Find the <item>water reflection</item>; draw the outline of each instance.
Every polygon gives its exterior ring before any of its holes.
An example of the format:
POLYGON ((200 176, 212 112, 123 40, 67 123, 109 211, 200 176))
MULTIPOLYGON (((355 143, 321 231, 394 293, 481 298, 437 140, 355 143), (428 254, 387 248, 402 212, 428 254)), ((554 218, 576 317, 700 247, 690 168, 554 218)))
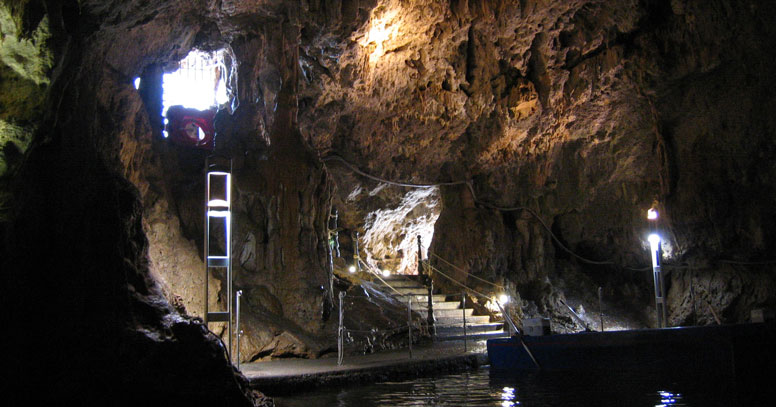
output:
POLYGON ((339 406, 345 407, 390 406, 497 406, 505 407, 524 406, 536 407, 559 406, 642 406, 646 407, 671 406, 717 406, 742 405, 735 398, 732 384, 729 378, 697 373, 687 376, 625 372, 525 372, 517 374, 507 374, 491 372, 486 367, 477 371, 431 378, 422 378, 413 380, 360 385, 336 389, 321 389, 288 397, 276 397, 276 404, 281 407, 339 406))
POLYGON ((683 398, 679 393, 675 394, 668 391, 658 391, 660 398, 660 404, 656 404, 655 407, 680 406, 684 406, 684 404, 678 402, 683 398))
POLYGON ((512 407, 519 403, 519 401, 516 402, 515 389, 511 387, 503 387, 501 397, 502 402, 501 403, 501 407, 512 407))

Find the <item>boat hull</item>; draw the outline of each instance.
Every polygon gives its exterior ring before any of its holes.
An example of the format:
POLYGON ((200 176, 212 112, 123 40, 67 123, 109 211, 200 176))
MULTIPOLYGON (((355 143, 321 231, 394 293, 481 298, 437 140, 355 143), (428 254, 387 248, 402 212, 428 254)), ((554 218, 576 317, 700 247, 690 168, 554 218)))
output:
POLYGON ((624 369, 652 370, 681 369, 697 371, 707 368, 733 370, 766 367, 774 362, 774 323, 764 324, 752 324, 597 332, 522 337, 526 347, 517 337, 493 339, 486 341, 491 368, 495 370, 521 370, 541 368, 545 370, 624 369), (530 357, 525 347, 530 349, 539 366, 530 357))

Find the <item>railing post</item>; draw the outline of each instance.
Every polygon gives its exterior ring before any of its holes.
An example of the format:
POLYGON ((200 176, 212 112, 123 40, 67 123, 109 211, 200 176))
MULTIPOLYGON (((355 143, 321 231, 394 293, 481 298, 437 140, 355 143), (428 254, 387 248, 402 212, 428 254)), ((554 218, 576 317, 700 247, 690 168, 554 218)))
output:
POLYGON ((427 273, 423 274, 422 247, 421 236, 417 235, 418 249, 418 273, 427 288, 427 323, 429 327, 430 334, 432 335, 432 340, 436 340, 436 329, 434 320, 433 305, 433 281, 431 277, 431 270, 429 269, 427 273))
POLYGON ((338 360, 337 364, 342 365, 344 357, 344 330, 345 332, 344 323, 344 316, 343 301, 345 294, 344 290, 339 293, 339 316, 338 339, 338 360))
POLYGON ((412 359, 412 344, 413 340, 412 333, 412 314, 411 316, 412 308, 412 296, 408 296, 408 332, 409 340, 408 344, 409 354, 409 358, 412 359))
POLYGON ((462 299, 463 321, 464 343, 464 348, 465 352, 468 352, 467 337, 466 311, 466 294, 464 291, 462 294, 462 299))
POLYGON ((603 294, 602 287, 599 287, 598 290, 599 310, 599 314, 600 322, 601 332, 604 332, 605 329, 604 326, 603 314, 602 301, 603 294))
POLYGON ((354 251, 353 255, 354 263, 355 266, 357 271, 360 272, 361 270, 360 260, 359 249, 358 245, 359 233, 355 231, 355 235, 353 239, 353 243, 354 251))
POLYGON ((240 325, 240 307, 242 292, 242 290, 238 290, 236 293, 236 353, 236 363, 238 371, 240 367, 240 338, 241 334, 240 325))

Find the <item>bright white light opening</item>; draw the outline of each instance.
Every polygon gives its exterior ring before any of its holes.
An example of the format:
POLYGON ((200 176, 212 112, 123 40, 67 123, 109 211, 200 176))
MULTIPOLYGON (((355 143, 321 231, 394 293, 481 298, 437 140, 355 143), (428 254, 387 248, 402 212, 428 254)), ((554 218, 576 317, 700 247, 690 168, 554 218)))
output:
POLYGON ((355 273, 356 271, 356 267, 353 265, 351 265, 348 270, 349 270, 350 273, 355 273))
POLYGON ((141 79, 138 77, 136 77, 133 82, 135 89, 139 89, 141 79))
POLYGON ((390 270, 386 269, 385 268, 382 272, 383 277, 387 277, 391 275, 391 274, 390 270))
POLYGON ((509 299, 509 297, 505 294, 501 294, 499 297, 499 301, 501 305, 508 303, 509 299))
POLYGON ((647 218, 650 220, 654 220, 658 218, 658 212, 656 209, 652 208, 650 208, 647 213, 647 218))
MULTIPOLYGON (((205 110, 226 103, 228 99, 225 83, 225 67, 223 61, 224 50, 211 53, 194 50, 181 62, 178 70, 163 75, 163 115, 166 115, 167 109, 171 106, 178 105, 199 110, 205 110)), ((205 134, 200 134, 201 139, 205 134)))

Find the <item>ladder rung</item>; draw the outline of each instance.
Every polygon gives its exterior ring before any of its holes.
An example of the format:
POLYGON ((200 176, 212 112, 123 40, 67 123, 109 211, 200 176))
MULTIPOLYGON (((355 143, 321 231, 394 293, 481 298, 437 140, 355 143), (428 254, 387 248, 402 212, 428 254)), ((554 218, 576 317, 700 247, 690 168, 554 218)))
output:
POLYGON ((210 312, 207 314, 207 318, 208 322, 228 322, 230 319, 230 313, 228 312, 210 312))
POLYGON ((215 199, 208 201, 207 206, 210 208, 229 208, 229 204, 230 203, 225 200, 221 199, 215 199))
POLYGON ((226 256, 208 256, 207 263, 208 263, 208 267, 228 267, 229 262, 229 258, 226 256))

